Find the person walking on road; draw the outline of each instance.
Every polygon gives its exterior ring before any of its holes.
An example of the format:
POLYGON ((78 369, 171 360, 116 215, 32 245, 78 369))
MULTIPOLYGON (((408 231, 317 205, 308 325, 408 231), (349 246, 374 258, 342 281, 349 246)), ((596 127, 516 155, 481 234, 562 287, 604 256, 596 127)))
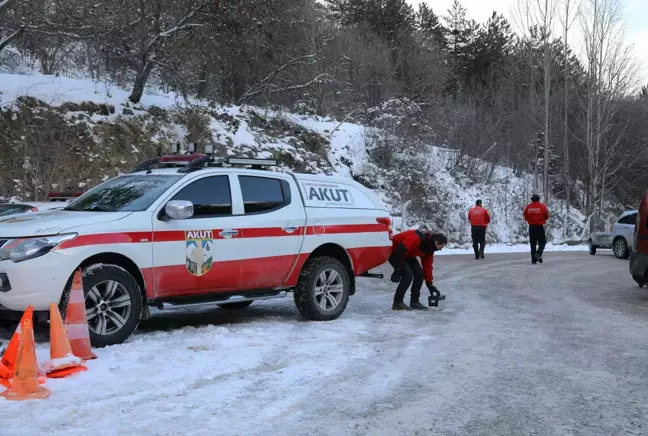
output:
POLYGON ((531 254, 532 264, 543 263, 542 255, 546 244, 546 237, 544 225, 545 225, 550 216, 547 208, 545 204, 541 203, 539 195, 534 194, 531 199, 532 202, 525 207, 524 212, 524 217, 529 226, 529 240, 531 248, 531 254))
POLYGON ((435 233, 416 230, 408 230, 395 235, 391 238, 393 242, 392 253, 388 261, 394 267, 394 272, 391 277, 391 281, 398 284, 394 297, 392 310, 429 310, 419 302, 421 288, 424 280, 430 292, 440 293, 433 283, 433 256, 435 252, 441 250, 447 243, 447 237, 442 233, 435 233), (405 294, 411 283, 410 307, 404 303, 405 294), (421 257, 421 264, 416 258, 421 257))
POLYGON ((475 206, 470 209, 468 213, 468 219, 471 225, 471 233, 475 258, 476 260, 480 259, 484 259, 484 250, 486 243, 486 231, 491 219, 487 210, 482 205, 482 200, 478 199, 475 206))

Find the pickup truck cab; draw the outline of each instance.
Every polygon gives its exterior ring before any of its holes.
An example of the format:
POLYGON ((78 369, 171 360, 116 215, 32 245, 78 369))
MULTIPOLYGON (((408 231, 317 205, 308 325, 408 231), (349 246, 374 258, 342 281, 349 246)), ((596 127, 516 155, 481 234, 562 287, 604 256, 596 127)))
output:
POLYGON ((368 189, 350 179, 339 177, 287 173, 262 169, 275 164, 272 160, 222 158, 193 154, 162 156, 142 162, 133 172, 113 178, 90 190, 60 210, 0 218, 0 308, 23 312, 30 303, 36 311, 48 311, 50 302, 58 303, 64 313, 75 270, 82 269, 86 309, 92 345, 102 346, 124 342, 135 330, 140 321, 149 317, 149 307, 218 301, 226 309, 242 309, 256 300, 281 297, 292 290, 297 310, 309 320, 333 320, 343 314, 350 295, 355 294, 355 278, 386 262, 391 252, 391 219, 382 202, 368 189))
POLYGON ((634 245, 635 249, 631 255, 629 264, 630 273, 637 284, 642 288, 648 281, 648 191, 642 199, 635 224, 634 231, 634 245))

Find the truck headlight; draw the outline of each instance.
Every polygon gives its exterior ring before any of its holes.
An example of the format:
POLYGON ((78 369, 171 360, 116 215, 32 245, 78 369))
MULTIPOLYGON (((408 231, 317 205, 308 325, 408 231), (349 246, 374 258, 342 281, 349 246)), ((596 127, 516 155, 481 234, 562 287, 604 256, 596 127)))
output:
POLYGON ((0 250, 0 260, 6 260, 10 259, 16 263, 28 260, 42 256, 46 254, 61 243, 68 240, 73 239, 78 235, 75 232, 70 234, 25 238, 10 240, 5 243, 0 250))

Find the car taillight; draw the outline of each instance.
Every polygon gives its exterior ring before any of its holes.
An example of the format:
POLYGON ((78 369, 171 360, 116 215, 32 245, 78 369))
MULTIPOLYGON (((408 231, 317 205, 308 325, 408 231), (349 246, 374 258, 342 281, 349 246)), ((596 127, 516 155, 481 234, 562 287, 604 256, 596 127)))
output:
POLYGON ((388 228, 388 230, 391 237, 392 231, 392 222, 391 218, 387 217, 380 217, 375 219, 380 224, 386 225, 388 228))

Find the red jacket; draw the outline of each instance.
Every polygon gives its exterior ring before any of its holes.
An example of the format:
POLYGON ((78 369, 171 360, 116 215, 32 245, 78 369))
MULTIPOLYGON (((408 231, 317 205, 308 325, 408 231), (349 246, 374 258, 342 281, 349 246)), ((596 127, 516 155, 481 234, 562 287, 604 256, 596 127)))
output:
POLYGON ((491 220, 490 216, 487 210, 480 206, 473 206, 469 211, 468 215, 468 219, 471 225, 477 227, 487 227, 491 220))
POLYGON ((433 282, 433 256, 435 249, 432 239, 432 233, 425 233, 414 230, 409 230, 400 233, 393 236, 392 258, 397 265, 402 265, 405 259, 420 257, 424 273, 425 280, 428 284, 433 282))
POLYGON ((536 201, 538 202, 533 202, 527 205, 524 210, 524 217, 529 225, 544 225, 549 218, 549 213, 547 207, 542 202, 536 201))

